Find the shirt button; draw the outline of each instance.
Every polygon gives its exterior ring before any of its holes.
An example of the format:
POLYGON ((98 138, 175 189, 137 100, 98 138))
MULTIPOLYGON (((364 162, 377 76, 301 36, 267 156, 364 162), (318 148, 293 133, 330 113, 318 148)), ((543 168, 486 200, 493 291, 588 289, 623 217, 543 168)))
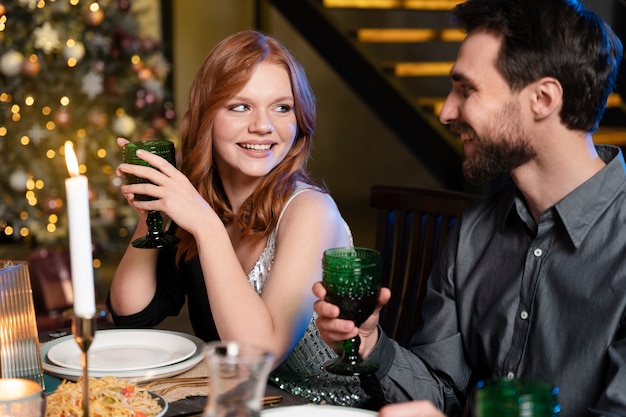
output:
POLYGON ((520 315, 520 316, 522 320, 526 320, 527 319, 529 315, 527 311, 522 311, 520 315))
POLYGON ((534 253, 533 251, 535 257, 539 257, 542 256, 542 250, 539 248, 538 248, 534 250, 534 253))
POLYGON ((507 374, 507 378, 509 379, 513 379, 515 376, 514 372, 508 372, 507 374))

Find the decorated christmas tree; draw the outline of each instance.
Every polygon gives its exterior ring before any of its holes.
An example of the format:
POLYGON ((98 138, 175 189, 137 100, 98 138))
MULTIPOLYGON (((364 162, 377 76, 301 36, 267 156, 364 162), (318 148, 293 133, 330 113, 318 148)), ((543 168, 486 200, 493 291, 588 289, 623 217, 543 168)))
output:
POLYGON ((124 238, 135 223, 135 214, 122 198, 119 188, 123 180, 116 176, 115 168, 121 161, 121 152, 115 140, 120 135, 131 140, 172 139, 174 115, 171 95, 166 86, 169 66, 159 42, 152 38, 140 35, 139 18, 143 10, 134 10, 130 0, 0 0, 0 161, 0 240, 28 240, 38 244, 64 244, 67 239, 67 213, 64 181, 68 177, 63 148, 66 140, 73 142, 83 174, 88 177, 91 196, 92 235, 95 242, 103 246, 124 243, 124 238))

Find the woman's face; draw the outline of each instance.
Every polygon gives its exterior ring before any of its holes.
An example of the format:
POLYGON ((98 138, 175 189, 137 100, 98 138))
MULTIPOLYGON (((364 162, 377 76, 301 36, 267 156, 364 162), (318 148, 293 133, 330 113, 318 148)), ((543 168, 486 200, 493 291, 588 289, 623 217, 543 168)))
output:
POLYGON ((294 142, 297 130, 297 124, 294 108, 294 100, 289 76, 286 70, 280 65, 269 63, 259 63, 247 84, 216 113, 213 128, 213 145, 214 159, 223 181, 235 180, 247 182, 251 179, 259 179, 267 174, 283 160, 294 142))

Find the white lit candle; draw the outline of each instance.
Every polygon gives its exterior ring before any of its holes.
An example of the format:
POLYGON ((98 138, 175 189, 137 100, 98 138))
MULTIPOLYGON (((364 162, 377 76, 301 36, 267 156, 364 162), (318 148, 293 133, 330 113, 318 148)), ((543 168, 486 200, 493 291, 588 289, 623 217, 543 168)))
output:
POLYGON ((80 174, 76 155, 71 142, 67 141, 65 145, 65 155, 66 163, 70 176, 65 182, 68 212, 72 285, 74 294, 74 314, 78 317, 91 317, 95 315, 95 296, 93 270, 92 247, 90 224, 88 182, 86 177, 80 174))

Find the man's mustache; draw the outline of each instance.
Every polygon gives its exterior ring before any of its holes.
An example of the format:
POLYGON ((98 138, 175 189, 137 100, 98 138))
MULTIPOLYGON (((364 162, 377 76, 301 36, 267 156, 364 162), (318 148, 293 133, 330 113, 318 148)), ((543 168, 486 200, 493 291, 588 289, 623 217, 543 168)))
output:
POLYGON ((464 133, 467 133, 475 137, 475 133, 473 129, 468 125, 464 123, 456 122, 454 122, 449 125, 449 129, 452 133, 456 135, 460 135, 464 133))

